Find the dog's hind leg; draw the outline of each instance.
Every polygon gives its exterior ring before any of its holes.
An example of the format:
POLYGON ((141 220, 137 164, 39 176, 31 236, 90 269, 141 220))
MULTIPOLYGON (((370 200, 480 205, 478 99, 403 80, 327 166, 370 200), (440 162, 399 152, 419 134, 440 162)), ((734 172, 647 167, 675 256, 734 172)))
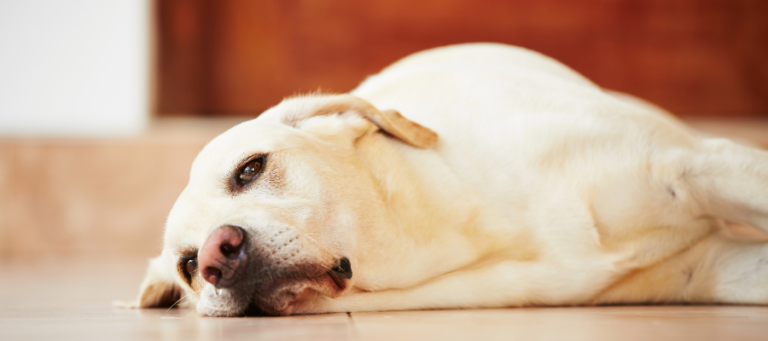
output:
MULTIPOLYGON (((730 223, 744 224, 768 232, 768 152, 740 145, 725 139, 703 139, 692 147, 664 150, 653 159, 651 175, 656 187, 665 191, 655 191, 656 195, 666 192, 666 198, 659 196, 652 197, 662 206, 656 206, 655 217, 662 226, 699 226, 686 221, 712 226, 726 225, 730 223)), ((731 240, 719 234, 695 229, 686 230, 707 232, 704 238, 690 240, 690 244, 674 255, 655 264, 642 265, 618 281, 596 297, 593 303, 635 303, 656 302, 735 303, 768 304, 768 244, 755 242, 748 243, 731 240)), ((648 250, 655 250, 672 237, 656 240, 648 250)))
POLYGON ((758 243, 745 243, 734 241, 717 234, 711 234, 710 236, 672 257, 650 267, 629 273, 595 297, 591 303, 596 304, 676 303, 719 303, 742 304, 768 304, 768 244, 758 243))
POLYGON ((768 152, 754 148, 743 146, 726 139, 705 139, 701 141, 699 150, 690 157, 683 173, 684 181, 688 183, 696 200, 705 214, 724 219, 728 221, 746 224, 764 231, 768 231, 768 152))

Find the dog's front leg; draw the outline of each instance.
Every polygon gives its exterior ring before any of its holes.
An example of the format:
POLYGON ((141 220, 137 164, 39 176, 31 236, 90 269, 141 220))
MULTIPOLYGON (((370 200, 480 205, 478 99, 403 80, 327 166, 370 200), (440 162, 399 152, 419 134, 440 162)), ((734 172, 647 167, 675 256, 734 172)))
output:
POLYGON ((535 305, 558 305, 583 303, 594 295, 602 287, 612 279, 613 272, 599 270, 602 266, 558 265, 544 264, 540 262, 529 262, 509 261, 477 269, 458 271, 444 275, 433 280, 411 288, 348 294, 335 299, 324 297, 318 297, 295 310, 293 314, 364 311, 426 309, 500 307, 535 305))

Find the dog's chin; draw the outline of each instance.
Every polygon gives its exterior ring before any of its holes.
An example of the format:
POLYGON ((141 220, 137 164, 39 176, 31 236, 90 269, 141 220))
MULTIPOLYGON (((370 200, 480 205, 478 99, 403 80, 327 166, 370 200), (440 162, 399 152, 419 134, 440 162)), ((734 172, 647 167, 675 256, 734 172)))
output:
POLYGON ((321 295, 318 291, 305 283, 296 283, 282 287, 268 298, 257 298, 255 304, 263 315, 285 316, 297 313, 298 308, 307 304, 311 304, 311 301, 319 295, 321 295))
POLYGON ((311 307, 316 304, 318 299, 327 298, 335 298, 341 296, 345 290, 334 285, 329 284, 330 281, 310 280, 291 283, 283 285, 278 289, 273 291, 270 296, 257 296, 252 305, 248 310, 257 311, 262 315, 283 316, 296 314, 319 313, 311 307))
MULTIPOLYGON (((241 291, 222 289, 216 291, 212 285, 206 285, 200 295, 200 299, 196 306, 198 313, 205 316, 216 317, 249 316, 284 316, 299 313, 316 298, 321 295, 326 296, 328 290, 318 287, 307 281, 302 281, 283 285, 268 295, 248 294, 241 291)), ((333 289, 332 295, 337 292, 333 289)))
POLYGON ((204 316, 219 317, 241 316, 248 309, 250 302, 250 297, 238 291, 223 289, 217 290, 211 285, 206 285, 200 293, 200 298, 196 306, 197 312, 204 316))

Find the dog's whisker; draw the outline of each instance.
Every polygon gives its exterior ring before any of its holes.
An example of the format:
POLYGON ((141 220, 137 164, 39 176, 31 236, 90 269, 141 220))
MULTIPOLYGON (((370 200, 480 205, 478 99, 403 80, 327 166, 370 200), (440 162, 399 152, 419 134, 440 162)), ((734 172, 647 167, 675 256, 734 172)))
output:
POLYGON ((166 310, 165 314, 169 314, 167 313, 173 308, 179 303, 190 295, 189 293, 185 295, 184 295, 175 302, 166 310))

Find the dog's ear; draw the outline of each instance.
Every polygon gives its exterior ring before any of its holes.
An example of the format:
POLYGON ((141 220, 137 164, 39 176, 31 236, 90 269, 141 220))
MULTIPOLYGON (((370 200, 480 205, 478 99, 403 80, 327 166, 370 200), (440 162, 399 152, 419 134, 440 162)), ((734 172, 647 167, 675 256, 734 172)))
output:
POLYGON ((122 308, 142 308, 171 307, 181 299, 183 290, 175 283, 172 269, 170 272, 164 264, 162 256, 150 260, 148 269, 145 277, 141 285, 138 299, 134 301, 117 301, 112 304, 122 308))
POLYGON ((114 301, 113 306, 121 308, 142 308, 171 307, 181 299, 183 290, 174 280, 174 273, 172 269, 169 270, 163 261, 162 255, 151 260, 144 279, 140 287, 138 299, 131 301, 114 301))
POLYGON ((183 294, 182 288, 176 283, 173 269, 167 269, 162 255, 158 257, 150 260, 146 276, 140 287, 140 291, 138 299, 138 307, 140 308, 171 307, 180 300, 183 294))
POLYGON ((388 110, 380 111, 368 102, 352 95, 337 95, 333 96, 323 96, 317 108, 313 110, 294 113, 290 115, 286 115, 282 117, 282 122, 295 127, 302 121, 312 117, 325 115, 338 114, 353 112, 373 123, 378 128, 412 146, 425 149, 433 147, 437 143, 438 135, 431 130, 407 119, 398 112, 394 110, 388 110))

